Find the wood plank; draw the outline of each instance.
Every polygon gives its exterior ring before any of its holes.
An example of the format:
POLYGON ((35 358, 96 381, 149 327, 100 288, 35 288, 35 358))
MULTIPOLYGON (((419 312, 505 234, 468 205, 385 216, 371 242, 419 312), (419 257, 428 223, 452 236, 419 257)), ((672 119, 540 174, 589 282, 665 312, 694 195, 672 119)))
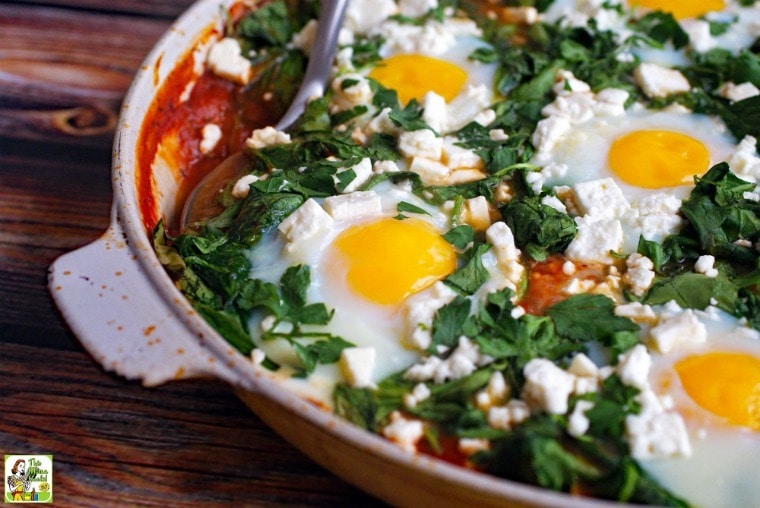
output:
POLYGON ((213 506, 229 503, 263 506, 304 505, 326 506, 343 505, 380 506, 378 502, 359 492, 316 465, 278 437, 241 403, 225 385, 208 381, 181 382, 149 390, 106 374, 81 352, 56 352, 53 356, 49 350, 0 343, 0 392, 0 448, 9 453, 46 453, 54 455, 55 502, 63 506, 213 506), (13 387, 19 379, 24 381, 23 391, 13 387))
POLYGON ((54 259, 63 253, 86 244, 99 237, 108 225, 111 203, 110 153, 107 149, 93 150, 73 150, 67 147, 0 139, 0 281, 0 300, 2 307, 0 314, 0 340, 12 342, 33 342, 39 344, 71 346, 71 336, 62 322, 47 290, 47 268, 54 259))
POLYGON ((153 17, 175 18, 192 4, 194 0, 111 0, 106 3, 100 0, 13 0, 13 3, 22 4, 30 6, 48 6, 53 5, 73 9, 90 9, 96 11, 148 16, 153 17))
POLYGON ((41 9, 18 5, 0 5, 0 87, 0 135, 15 138, 101 146, 111 142, 120 104, 140 64, 154 44, 169 26, 170 21, 54 8, 41 9))

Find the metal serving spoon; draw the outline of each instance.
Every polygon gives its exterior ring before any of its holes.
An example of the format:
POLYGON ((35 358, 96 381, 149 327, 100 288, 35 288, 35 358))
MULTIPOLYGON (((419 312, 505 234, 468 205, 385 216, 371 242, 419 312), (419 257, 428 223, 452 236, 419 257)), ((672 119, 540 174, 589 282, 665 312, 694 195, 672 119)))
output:
MULTIPOLYGON (((349 0, 322 0, 316 34, 302 83, 289 108, 274 127, 279 130, 286 130, 303 113, 308 100, 323 93, 326 85, 335 51, 344 13, 349 0)), ((247 156, 242 152, 237 152, 226 159, 208 173, 192 190, 185 201, 180 219, 180 229, 182 230, 203 216, 202 210, 212 201, 220 188, 237 174, 248 162, 247 156)))

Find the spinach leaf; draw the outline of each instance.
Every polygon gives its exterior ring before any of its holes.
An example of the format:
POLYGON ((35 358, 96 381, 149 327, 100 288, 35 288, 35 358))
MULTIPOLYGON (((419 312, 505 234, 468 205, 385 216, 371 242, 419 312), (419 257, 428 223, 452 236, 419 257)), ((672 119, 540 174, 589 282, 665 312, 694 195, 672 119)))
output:
POLYGON ((497 38, 491 42, 502 59, 496 83, 497 90, 511 101, 522 103, 538 102, 539 107, 549 101, 557 70, 564 69, 572 71, 576 77, 590 84, 594 91, 611 87, 627 89, 634 96, 638 94, 630 79, 630 73, 637 63, 619 59, 618 55, 627 49, 624 45, 620 45, 614 32, 598 30, 593 20, 585 27, 563 28, 559 26, 540 23, 533 24, 526 34, 528 42, 522 45, 513 45, 508 38, 497 38))
POLYGON ((267 194, 251 191, 243 202, 237 217, 233 220, 229 230, 229 236, 233 241, 248 245, 255 245, 262 236, 280 224, 283 220, 300 206, 305 200, 302 195, 290 193, 271 193, 267 194))
POLYGON ((380 53, 380 49, 385 42, 385 38, 374 36, 376 37, 357 37, 356 41, 350 46, 352 50, 351 55, 351 61, 355 69, 360 70, 364 69, 382 60, 380 53))
POLYGON ((689 221, 702 250, 719 258, 724 257, 739 263, 753 264, 757 258, 757 253, 745 247, 734 244, 739 239, 757 239, 760 235, 760 204, 748 202, 743 198, 743 192, 751 190, 754 186, 750 183, 740 179, 731 173, 726 163, 721 163, 712 167, 697 183, 688 200, 682 204, 681 212, 689 221))
POLYGON ((167 270, 179 288, 198 312, 215 329, 234 347, 244 354, 250 354, 253 348, 253 343, 247 331, 244 318, 235 307, 234 299, 240 288, 237 278, 243 270, 247 270, 245 261, 239 258, 228 243, 206 241, 202 238, 185 235, 174 239, 175 245, 170 244, 170 239, 165 231, 163 221, 159 221, 153 232, 153 243, 160 262, 167 270), (197 254, 183 257, 181 250, 197 254), (216 252, 219 247, 223 247, 223 253, 220 257, 216 252), (231 265, 225 265, 226 259, 232 259, 231 265), (209 254, 208 261, 199 254, 209 254))
POLYGON ((219 309, 207 304, 200 302, 194 302, 193 306, 206 321, 243 355, 249 355, 254 348, 253 342, 248 332, 239 316, 235 313, 223 309, 219 309))
POLYGON ((556 361, 575 351, 581 350, 583 345, 563 338, 557 332, 551 318, 541 316, 525 315, 517 319, 512 316, 513 305, 511 300, 514 294, 510 288, 488 294, 486 303, 480 305, 476 313, 464 324, 464 333, 480 346, 481 352, 497 359, 507 360, 509 368, 505 372, 513 385, 519 388, 522 378, 522 368, 532 359, 541 357, 556 361))
POLYGON ((760 205, 744 198, 744 193, 754 189, 754 185, 735 176, 724 162, 714 166, 701 178, 696 179, 696 184, 689 198, 682 203, 681 212, 688 221, 688 225, 677 235, 670 236, 660 245, 640 238, 639 251, 654 261, 657 272, 663 276, 649 290, 642 301, 653 305, 675 300, 681 307, 703 309, 713 303, 730 313, 751 313, 752 299, 740 295, 740 288, 755 285, 757 281, 757 268, 760 258, 755 250, 736 241, 741 240, 756 241, 760 236, 760 205), (722 266, 719 276, 712 278, 690 271, 701 254, 712 254, 722 266))
POLYGON ((308 20, 317 17, 317 6, 310 2, 299 1, 295 2, 288 2, 284 0, 274 0, 263 5, 259 8, 248 12, 234 27, 237 36, 242 37, 255 48, 268 47, 283 47, 289 43, 297 31, 301 30, 308 20))
POLYGON ((511 200, 502 210, 502 216, 514 235, 516 245, 526 254, 536 261, 543 261, 550 253, 561 253, 565 250, 577 233, 577 229, 574 220, 568 215, 542 204, 538 196, 527 196, 511 200))
POLYGON ((376 389, 354 388, 342 383, 338 384, 333 392, 333 400, 336 414, 361 427, 376 432, 380 432, 382 425, 387 421, 388 415, 402 404, 404 395, 410 392, 415 383, 404 380, 401 374, 395 374, 381 381, 376 389))
POLYGON ((507 140, 491 140, 490 135, 491 129, 472 122, 461 129, 456 133, 459 140, 457 145, 473 150, 484 160, 486 173, 503 177, 509 173, 508 168, 513 167, 526 163, 533 154, 533 147, 529 144, 530 134, 541 115, 535 116, 536 111, 531 108, 534 103, 521 103, 505 101, 495 107, 497 118, 492 124, 491 128, 499 128, 504 124, 508 124, 510 133, 507 140), (519 123, 525 124, 520 127, 519 123))
POLYGON ((467 295, 471 295, 488 280, 489 273, 482 263, 482 257, 491 247, 487 244, 477 244, 473 247, 464 253, 465 260, 465 265, 444 279, 447 284, 463 294, 467 295))
POLYGON ((297 28, 292 21, 285 0, 276 0, 250 12, 236 24, 236 30, 238 35, 247 39, 254 47, 269 46, 285 46, 291 39, 297 28))
POLYGON ((247 311, 262 310, 276 318, 270 328, 262 334, 262 340, 284 339, 288 341, 301 362, 301 368, 296 375, 304 376, 312 372, 317 364, 338 362, 342 350, 355 345, 344 339, 319 330, 304 329, 304 325, 327 325, 332 318, 332 314, 323 303, 307 303, 307 291, 311 282, 310 269, 307 265, 298 265, 287 268, 279 282, 279 289, 274 284, 255 279, 247 279, 237 301, 238 307, 247 311), (304 339, 313 341, 304 345, 304 339))
POLYGON ((684 501, 674 496, 660 485, 629 457, 627 445, 620 438, 623 428, 622 421, 626 413, 639 411, 633 398, 639 391, 625 385, 614 375, 607 378, 600 391, 586 396, 594 399, 594 407, 585 413, 591 422, 589 432, 580 440, 567 434, 566 421, 562 416, 538 415, 516 426, 501 436, 493 436, 491 450, 477 453, 471 459, 488 472, 507 479, 539 485, 545 488, 566 492, 581 491, 596 497, 628 502, 680 507, 688 506, 684 501))
POLYGON ((491 177, 484 179, 457 185, 449 186, 432 186, 424 187, 418 194, 432 204, 439 205, 450 200, 454 200, 458 197, 465 199, 474 198, 479 196, 483 196, 490 200, 493 196, 493 190, 499 182, 499 178, 491 177))
POLYGON ((658 282, 652 286, 643 301, 651 305, 664 304, 670 301, 674 301, 683 308, 705 309, 714 302, 720 308, 732 313, 737 305, 739 288, 730 280, 723 276, 711 278, 698 273, 686 272, 658 282))
POLYGON ((732 24, 736 23, 738 16, 734 16, 733 20, 727 21, 721 21, 713 20, 713 21, 706 19, 703 16, 701 19, 709 24, 709 32, 712 37, 716 37, 724 34, 728 31, 732 24))
POLYGON ((689 42, 689 37, 672 14, 660 11, 657 11, 649 13, 637 20, 631 23, 632 28, 637 31, 647 34, 650 38, 659 43, 663 44, 670 41, 676 49, 684 48, 689 42))
POLYGON ((746 318, 750 326, 756 330, 760 330, 760 295, 748 289, 741 289, 739 292, 739 298, 736 307, 733 312, 736 317, 741 318, 746 318))
POLYGON ((705 53, 690 52, 694 64, 678 68, 694 86, 691 92, 669 98, 663 101, 653 101, 652 107, 660 107, 675 101, 699 113, 719 116, 737 139, 742 139, 747 135, 760 136, 760 128, 757 122, 760 117, 760 97, 751 97, 740 101, 730 102, 720 96, 720 87, 727 81, 738 83, 750 82, 760 87, 760 55, 745 50, 736 55, 723 48, 716 48, 705 53))
POLYGON ((484 414, 480 411, 472 407, 471 400, 472 394, 486 386, 492 373, 491 369, 485 368, 458 379, 432 385, 430 389, 431 395, 426 399, 413 408, 409 408, 409 412, 418 417, 440 424, 445 431, 452 434, 456 434, 486 427, 487 423, 484 414))
POLYGON ((595 495, 610 499, 615 499, 621 502, 631 502, 644 505, 665 506, 680 508, 686 508, 690 505, 684 500, 674 495, 665 488, 633 459, 629 457, 622 457, 616 465, 614 472, 606 481, 597 483, 592 491, 595 495))
POLYGON ((727 113, 721 115, 731 131, 739 140, 748 135, 755 137, 760 136, 760 100, 760 96, 753 96, 730 104, 727 109, 727 113))
MULTIPOLYGON (((361 428, 375 432, 379 432, 379 425, 377 415, 378 409, 375 394, 371 391, 366 389, 354 388, 340 382, 335 388, 333 392, 333 396, 334 410, 335 414, 361 428)), ((401 396, 398 401, 401 402, 401 396)))
POLYGON ((246 257, 241 246, 233 243, 223 243, 210 252, 199 255, 192 244, 192 236, 183 236, 177 239, 176 244, 187 266, 211 289, 224 301, 228 301, 236 296, 240 289, 240 283, 244 280, 250 269, 250 263, 246 257))
POLYGON ((339 337, 331 336, 326 339, 306 345, 304 345, 296 341, 292 342, 293 348, 302 364, 302 371, 297 373, 297 376, 304 377, 313 371, 318 364, 329 364, 337 362, 340 358, 341 352, 345 349, 355 345, 339 337))
POLYGON ((475 236, 474 229, 470 226, 465 224, 456 227, 447 232, 443 237, 446 241, 458 249, 463 250, 473 241, 475 236))
POLYGON ((241 306, 247 309, 263 308, 267 310, 277 318, 271 329, 265 332, 262 337, 265 341, 278 338, 292 339, 303 336, 322 337, 330 334, 318 332, 304 333, 301 329, 301 325, 326 325, 330 320, 332 315, 323 303, 317 303, 307 304, 306 293, 311 281, 310 274, 310 268, 306 265, 298 265, 287 268, 280 279, 279 291, 270 283, 263 282, 256 279, 248 279, 246 288, 241 294, 241 306), (276 327, 281 323, 288 323, 292 326, 290 332, 279 332, 276 327))
POLYGON ((681 68, 682 72, 707 92, 714 92, 723 83, 729 81, 736 83, 750 82, 756 86, 760 85, 760 56, 749 50, 743 50, 736 54, 724 48, 715 48, 703 53, 692 52, 688 53, 694 63, 681 68))
POLYGON ((341 111, 334 114, 330 119, 331 125, 338 126, 349 123, 352 119, 360 117, 365 114, 369 111, 368 107, 364 105, 359 105, 347 110, 341 111))
POLYGON ((559 419, 548 416, 538 416, 529 420, 518 426, 505 437, 494 441, 491 450, 477 455, 473 459, 490 473, 507 479, 524 482, 559 491, 568 491, 582 480, 598 479, 601 475, 599 469, 576 454, 570 448, 563 446, 564 429, 559 419))
POLYGON ((435 314, 432 325, 432 342, 429 350, 434 354, 437 350, 436 346, 441 345, 451 348, 457 345, 459 336, 463 333, 464 325, 470 313, 470 301, 462 296, 457 296, 454 300, 441 307, 435 314))
POLYGON ((626 318, 616 316, 614 312, 615 304, 611 299, 604 295, 584 294, 578 294, 558 303, 547 309, 546 314, 553 319, 557 333, 561 336, 573 341, 583 343, 593 341, 609 347, 616 343, 623 341, 625 351, 638 341, 639 326, 626 318), (628 340, 621 336, 620 332, 627 332, 628 340))
POLYGON ((430 128, 426 122, 422 118, 422 109, 419 105, 416 99, 412 99, 404 108, 393 108, 388 117, 393 121, 393 123, 405 131, 412 131, 430 128))
POLYGON ((356 173, 353 168, 349 168, 343 170, 336 173, 335 178, 337 180, 336 184, 336 188, 340 193, 344 192, 347 187, 356 179, 356 173))
POLYGON ((241 290, 237 299, 237 305, 243 310, 249 311, 258 308, 262 308, 276 316, 281 316, 286 314, 286 310, 281 302, 277 286, 273 283, 261 281, 260 279, 247 279, 242 285, 241 290))
POLYGON ((584 413, 590 422, 589 435, 600 437, 610 436, 621 438, 623 434, 625 417, 629 414, 639 414, 641 407, 634 399, 639 393, 639 389, 624 384, 617 375, 613 374, 604 380, 600 391, 592 394, 587 394, 584 398, 593 402, 593 406, 584 413))
POLYGON ((406 131, 412 131, 431 128, 422 119, 422 110, 417 100, 412 98, 406 106, 402 107, 399 102, 397 92, 394 90, 386 88, 374 80, 370 80, 370 84, 374 93, 373 98, 373 105, 380 110, 390 108, 389 117, 395 125, 406 131))
POLYGON ((660 243, 653 241, 646 240, 643 236, 640 236, 637 249, 637 252, 650 259, 653 263, 655 272, 662 273, 663 267, 670 257, 669 254, 660 243))
POLYGON ((535 358, 545 358, 555 362, 573 352, 579 351, 584 348, 579 344, 564 339, 558 335, 551 319, 547 317, 528 314, 516 320, 503 317, 501 321, 495 323, 495 327, 488 332, 476 337, 476 341, 481 347, 482 351, 497 358, 506 358, 510 360, 515 383, 519 384, 522 377, 522 368, 531 360, 535 358))
POLYGON ((431 214, 424 209, 410 203, 404 201, 400 201, 397 205, 397 212, 400 214, 405 212, 410 213, 426 215, 430 215, 431 214))
POLYGON ((742 50, 731 63, 730 72, 730 80, 736 83, 742 83, 749 82, 756 86, 760 86, 760 55, 747 50, 742 50))
POLYGON ((280 280, 280 294, 285 308, 294 309, 301 308, 306 305, 306 294, 310 281, 310 268, 305 265, 296 265, 288 268, 282 276, 280 280))

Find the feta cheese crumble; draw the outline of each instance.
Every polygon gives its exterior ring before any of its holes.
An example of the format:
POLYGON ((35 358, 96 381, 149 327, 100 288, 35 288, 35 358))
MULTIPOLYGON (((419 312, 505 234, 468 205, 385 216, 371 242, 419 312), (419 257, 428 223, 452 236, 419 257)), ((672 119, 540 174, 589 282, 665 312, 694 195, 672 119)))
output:
POLYGON ((229 37, 225 37, 211 46, 207 58, 207 63, 212 72, 221 77, 239 84, 244 85, 250 81, 252 73, 252 67, 250 61, 241 54, 242 49, 237 39, 229 37))
POLYGON ((374 386, 372 379, 373 372, 375 364, 376 350, 374 347, 351 347, 342 349, 340 359, 340 367, 344 377, 349 384, 355 388, 366 388, 374 386))
POLYGON ((645 62, 641 64, 635 69, 633 74, 637 84, 639 85, 647 96, 654 98, 660 98, 690 91, 691 87, 690 83, 680 71, 645 62))
POLYGON ((412 453, 416 452, 416 444, 424 436, 424 423, 419 420, 405 418, 399 411, 394 411, 390 417, 390 423, 382 429, 382 434, 387 438, 408 452, 412 453))

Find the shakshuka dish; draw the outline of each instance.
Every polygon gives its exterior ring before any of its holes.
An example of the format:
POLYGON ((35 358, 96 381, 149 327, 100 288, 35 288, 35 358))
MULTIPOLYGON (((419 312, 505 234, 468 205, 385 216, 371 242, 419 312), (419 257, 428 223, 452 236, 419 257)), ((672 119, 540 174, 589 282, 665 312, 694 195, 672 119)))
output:
POLYGON ((574 495, 665 506, 735 507, 760 505, 760 156, 760 2, 749 0, 478 0, 352 0, 347 8, 325 92, 310 99, 302 116, 284 131, 273 128, 298 89, 315 40, 319 1, 274 0, 236 3, 226 14, 226 26, 198 43, 161 90, 143 128, 143 157, 170 156, 183 175, 174 216, 143 215, 160 261, 197 312, 257 369, 263 369, 307 400, 413 453, 425 454, 488 474, 574 495), (221 164, 226 168, 216 180, 199 180, 221 164))

